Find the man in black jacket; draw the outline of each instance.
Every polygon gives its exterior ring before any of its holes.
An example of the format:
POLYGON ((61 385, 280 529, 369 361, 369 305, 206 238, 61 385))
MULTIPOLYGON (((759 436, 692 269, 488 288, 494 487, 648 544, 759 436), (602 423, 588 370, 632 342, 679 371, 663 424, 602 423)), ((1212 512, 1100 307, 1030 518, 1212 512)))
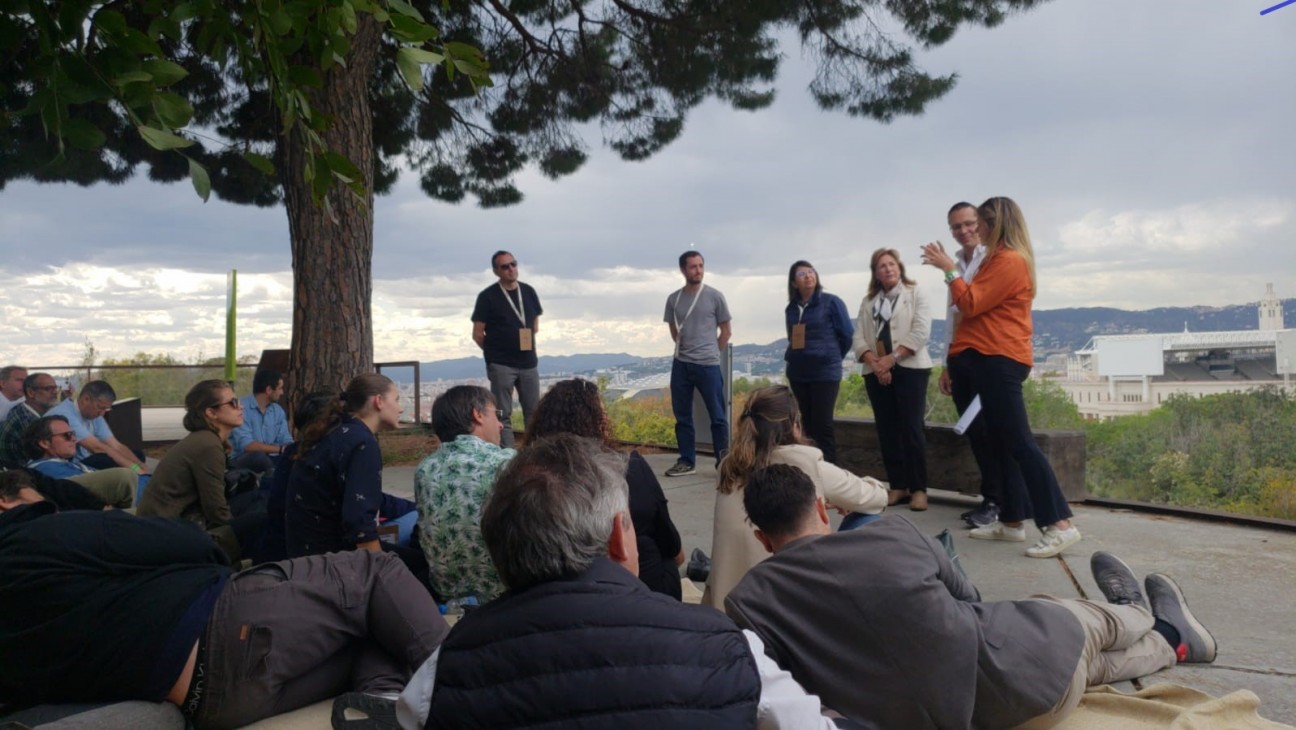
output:
POLYGON ((174 703, 201 728, 237 727, 348 691, 397 692, 438 645, 448 629, 426 592, 393 555, 354 551, 267 564, 234 575, 223 552, 198 528, 182 521, 136 517, 120 511, 80 511, 63 513, 11 471, 0 475, 0 658, 0 702, 9 705, 137 700, 174 703))

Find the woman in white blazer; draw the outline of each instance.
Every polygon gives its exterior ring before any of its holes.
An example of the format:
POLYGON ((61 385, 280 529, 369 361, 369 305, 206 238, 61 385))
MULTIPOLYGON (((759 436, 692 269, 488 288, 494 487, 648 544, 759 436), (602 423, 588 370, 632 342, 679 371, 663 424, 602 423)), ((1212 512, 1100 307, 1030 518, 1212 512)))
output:
POLYGON ((893 505, 908 500, 911 511, 927 510, 927 477, 924 424, 927 386, 933 364, 927 349, 931 323, 930 306, 924 290, 907 277, 898 252, 893 249, 882 248, 874 252, 871 259, 872 276, 867 295, 861 305, 853 343, 853 354, 863 365, 866 389, 873 409, 884 464, 890 487, 888 503, 893 505))

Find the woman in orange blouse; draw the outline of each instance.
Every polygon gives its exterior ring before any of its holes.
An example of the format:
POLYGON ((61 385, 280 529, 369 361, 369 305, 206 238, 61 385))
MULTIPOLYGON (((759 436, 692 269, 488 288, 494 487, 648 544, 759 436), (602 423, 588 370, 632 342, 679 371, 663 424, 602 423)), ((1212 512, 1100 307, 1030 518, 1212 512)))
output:
POLYGON ((938 242, 923 246, 923 262, 944 271, 953 304, 962 315, 948 354, 960 354, 971 366, 973 384, 981 401, 981 415, 999 450, 1010 455, 1021 469, 1025 490, 1006 487, 1000 520, 971 531, 971 538, 1020 542, 1025 540, 1024 519, 1032 515, 1044 536, 1025 553, 1034 558, 1051 558, 1082 539, 1079 531, 1069 522, 1072 515, 1049 462, 1036 443, 1028 422, 1021 384, 1028 377, 1033 364, 1031 307, 1036 291, 1034 256, 1025 219, 1018 205, 1006 196, 988 199, 978 209, 980 237, 986 247, 985 259, 970 285, 957 275, 955 263, 938 242))

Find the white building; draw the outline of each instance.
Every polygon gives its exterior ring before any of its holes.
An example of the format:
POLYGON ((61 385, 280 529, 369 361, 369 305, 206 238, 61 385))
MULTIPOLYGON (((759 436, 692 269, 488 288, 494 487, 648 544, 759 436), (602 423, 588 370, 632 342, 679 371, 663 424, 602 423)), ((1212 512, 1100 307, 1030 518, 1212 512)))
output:
POLYGON ((1057 381, 1087 419, 1101 419, 1149 412, 1175 393, 1199 396, 1279 386, 1291 391, 1290 375, 1296 371, 1296 330, 1284 329, 1282 306, 1270 283, 1258 309, 1258 330, 1163 334, 1117 335, 1097 336, 1068 359, 1066 379, 1057 381))

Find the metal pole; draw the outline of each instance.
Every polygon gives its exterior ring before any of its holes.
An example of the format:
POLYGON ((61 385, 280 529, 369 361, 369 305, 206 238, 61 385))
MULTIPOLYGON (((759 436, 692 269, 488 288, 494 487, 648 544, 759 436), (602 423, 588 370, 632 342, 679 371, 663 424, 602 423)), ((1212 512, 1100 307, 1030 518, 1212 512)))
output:
POLYGON ((228 275, 227 284, 227 308, 224 365, 225 379, 232 384, 236 381, 236 306, 237 284, 237 269, 231 269, 228 275))

